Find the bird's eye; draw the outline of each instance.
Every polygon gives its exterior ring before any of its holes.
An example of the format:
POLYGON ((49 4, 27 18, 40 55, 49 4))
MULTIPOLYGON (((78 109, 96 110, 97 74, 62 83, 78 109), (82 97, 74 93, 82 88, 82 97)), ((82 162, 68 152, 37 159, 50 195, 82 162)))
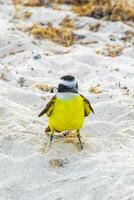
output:
POLYGON ((78 89, 78 83, 76 83, 76 89, 78 89))

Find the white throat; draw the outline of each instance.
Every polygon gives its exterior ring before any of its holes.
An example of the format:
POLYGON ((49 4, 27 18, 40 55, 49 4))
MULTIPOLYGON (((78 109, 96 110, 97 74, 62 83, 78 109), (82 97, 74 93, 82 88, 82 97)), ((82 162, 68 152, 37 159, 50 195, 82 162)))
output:
POLYGON ((57 98, 60 99, 67 99, 72 98, 79 95, 78 93, 66 92, 58 92, 56 95, 57 98))

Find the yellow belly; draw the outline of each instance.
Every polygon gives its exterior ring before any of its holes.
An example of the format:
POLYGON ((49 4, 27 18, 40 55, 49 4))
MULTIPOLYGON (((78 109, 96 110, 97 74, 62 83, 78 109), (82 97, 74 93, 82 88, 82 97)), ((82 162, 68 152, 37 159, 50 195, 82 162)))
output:
POLYGON ((80 97, 82 96, 75 96, 75 97, 67 99, 56 99, 52 113, 49 118, 49 124, 51 131, 55 131, 55 130, 59 131, 74 130, 78 130, 83 126, 84 120, 84 108, 83 99, 80 97))

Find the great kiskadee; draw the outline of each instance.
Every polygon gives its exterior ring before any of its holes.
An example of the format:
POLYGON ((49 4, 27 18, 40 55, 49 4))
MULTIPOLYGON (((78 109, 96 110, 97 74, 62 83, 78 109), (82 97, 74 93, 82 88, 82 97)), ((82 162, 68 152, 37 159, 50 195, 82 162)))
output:
POLYGON ((70 75, 67 75, 60 78, 60 81, 58 86, 58 90, 55 96, 53 96, 41 113, 40 112, 39 117, 45 114, 49 117, 49 126, 51 131, 50 138, 50 146, 51 144, 54 136, 54 132, 59 131, 57 132, 71 131, 76 130, 81 149, 83 148, 80 136, 80 129, 82 128, 84 121, 84 117, 88 116, 92 111, 94 113, 93 107, 92 109, 90 102, 82 95, 78 93, 78 83, 75 77, 70 75))

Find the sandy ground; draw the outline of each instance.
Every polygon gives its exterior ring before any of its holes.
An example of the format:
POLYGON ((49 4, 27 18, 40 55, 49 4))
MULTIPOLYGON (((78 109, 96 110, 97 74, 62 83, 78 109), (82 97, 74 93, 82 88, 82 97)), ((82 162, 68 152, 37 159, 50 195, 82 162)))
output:
POLYGON ((126 41, 122 39, 127 31, 134 31, 131 27, 120 22, 106 22, 86 17, 78 17, 69 11, 68 7, 64 6, 60 12, 51 8, 26 8, 33 13, 31 18, 27 20, 19 20, 14 18, 12 5, 9 0, 4 5, 1 0, 0 9, 0 70, 1 74, 0 87, 0 200, 98 200, 134 200, 134 45, 134 39, 126 41), (90 101, 95 111, 95 115, 86 118, 84 127, 81 131, 84 145, 84 149, 80 152, 75 144, 65 142, 61 139, 55 140, 48 152, 43 151, 48 140, 44 133, 44 129, 47 124, 47 118, 37 118, 38 114, 55 93, 46 92, 32 86, 33 84, 42 83, 55 87, 60 77, 69 73, 75 75, 79 81, 80 92, 86 96, 90 101), (79 41, 71 47, 66 48, 59 45, 48 40, 41 40, 35 39, 27 33, 19 31, 18 27, 25 24, 31 24, 37 22, 53 22, 56 27, 67 14, 75 20, 78 28, 75 32, 80 35, 84 35, 85 39, 79 41), (120 45, 123 48, 121 54, 115 57, 108 56, 107 45, 120 45), (99 22, 101 26, 97 32, 90 31, 89 26, 99 22), (96 87, 95 90, 90 89, 96 87))

